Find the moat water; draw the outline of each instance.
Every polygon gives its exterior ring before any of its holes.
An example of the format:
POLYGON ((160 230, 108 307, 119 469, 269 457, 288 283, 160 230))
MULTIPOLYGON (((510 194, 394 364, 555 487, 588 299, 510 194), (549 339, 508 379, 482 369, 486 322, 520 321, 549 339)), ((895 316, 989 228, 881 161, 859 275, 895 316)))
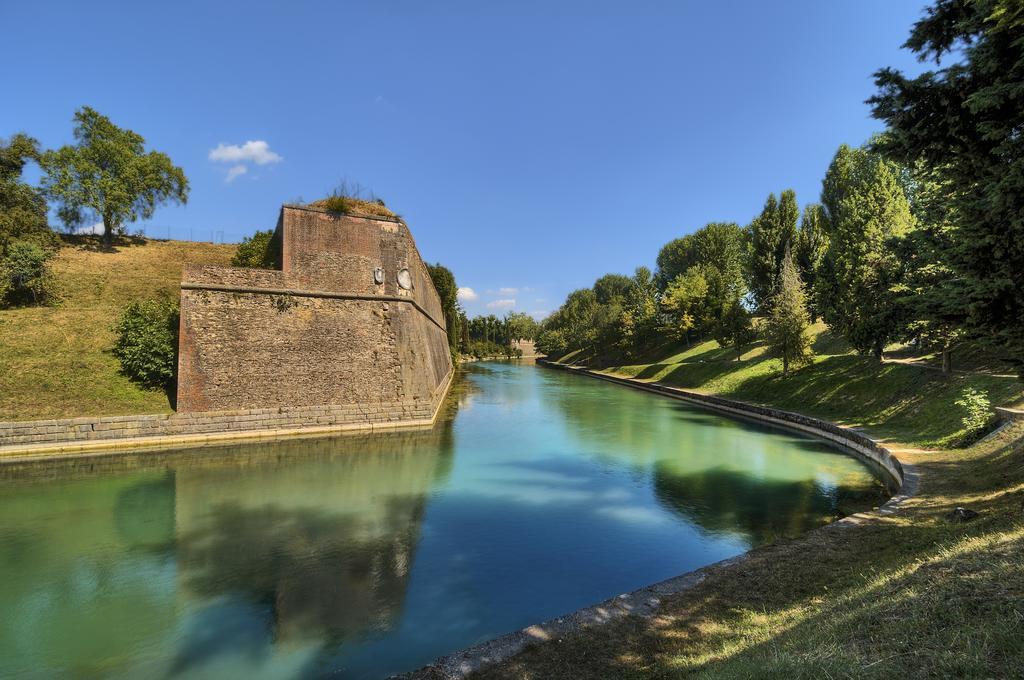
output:
POLYGON ((0 677, 261 678, 321 677, 377 678, 418 668, 436 657, 736 554, 779 537, 791 536, 883 502, 885 487, 865 465, 813 439, 718 416, 665 398, 526 364, 486 363, 468 366, 454 388, 444 419, 431 431, 228 446, 54 463, 27 472, 0 468, 0 677))

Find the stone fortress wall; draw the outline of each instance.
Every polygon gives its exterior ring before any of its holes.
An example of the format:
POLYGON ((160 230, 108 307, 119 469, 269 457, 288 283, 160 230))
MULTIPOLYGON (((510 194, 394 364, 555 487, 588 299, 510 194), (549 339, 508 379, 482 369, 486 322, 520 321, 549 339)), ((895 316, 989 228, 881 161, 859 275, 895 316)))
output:
POLYGON ((406 224, 395 218, 332 213, 311 207, 283 205, 275 234, 282 253, 280 270, 187 265, 182 277, 177 413, 162 415, 140 415, 0 423, 0 461, 24 454, 60 453, 75 454, 104 449, 201 444, 219 440, 274 437, 295 434, 430 426, 435 421, 454 373, 440 300, 406 224))
POLYGON ((396 219, 330 213, 312 207, 283 206, 274 238, 280 239, 282 259, 280 271, 206 266, 187 266, 182 280, 178 396, 178 413, 277 407, 430 403, 453 369, 440 301, 406 224, 396 219))

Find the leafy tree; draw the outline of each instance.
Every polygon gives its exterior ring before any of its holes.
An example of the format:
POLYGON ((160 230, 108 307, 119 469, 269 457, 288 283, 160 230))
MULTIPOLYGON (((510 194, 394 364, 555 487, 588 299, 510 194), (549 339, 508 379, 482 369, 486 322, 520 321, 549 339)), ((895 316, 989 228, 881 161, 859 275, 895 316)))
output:
POLYGON ((784 257, 777 291, 771 305, 771 311, 765 327, 765 337, 770 355, 783 359, 783 375, 788 374, 791 366, 805 365, 811 361, 810 340, 808 332, 809 318, 803 284, 791 255, 787 253, 784 257))
POLYGON ((774 296, 785 253, 794 247, 799 212, 794 191, 785 189, 777 200, 774 194, 770 194, 760 215, 755 218, 749 227, 750 241, 747 283, 758 309, 766 310, 774 296))
MULTIPOLYGON (((794 255, 799 272, 807 290, 811 291, 815 289, 817 275, 821 267, 828 246, 827 217, 822 204, 810 204, 805 207, 795 242, 794 255)), ((808 301, 812 322, 816 321, 819 314, 814 300, 811 296, 808 301)))
POLYGON ((627 276, 619 274, 606 274, 598 279, 593 285, 593 289, 598 303, 603 305, 608 304, 617 298, 621 301, 627 296, 633 282, 631 278, 627 276))
POLYGON ((956 235, 954 214, 946 208, 946 197, 940 184, 932 180, 930 171, 920 164, 913 173, 911 209, 917 225, 908 235, 895 243, 895 255, 903 270, 900 282, 894 289, 905 321, 903 340, 916 342, 922 347, 935 347, 941 352, 943 372, 952 372, 952 349, 967 334, 964 327, 965 311, 962 305, 964 281, 954 272, 945 259, 944 253, 952 247, 951 241, 956 235))
POLYGON ((123 373, 133 380, 147 387, 164 389, 170 391, 174 390, 177 366, 179 311, 177 303, 169 299, 130 302, 124 309, 120 318, 114 328, 117 338, 113 352, 120 361, 123 373))
POLYGON ((733 347, 736 352, 736 360, 739 361, 743 352, 743 348, 755 341, 756 335, 752 322, 750 313, 739 299, 735 299, 727 307, 723 315, 714 328, 714 337, 719 344, 724 347, 733 347))
POLYGON ((895 252, 895 241, 911 231, 914 223, 907 198, 901 185, 899 167, 866 149, 850 149, 844 145, 839 149, 824 181, 823 200, 828 216, 829 244, 816 279, 819 309, 828 325, 844 336, 855 349, 881 359, 884 346, 899 336, 904 319, 897 301, 902 266, 895 252))
POLYGON ((528 340, 533 340, 537 332, 537 322, 528 314, 521 312, 510 312, 506 317, 504 321, 507 328, 509 337, 511 341, 528 340))
POLYGON ((106 117, 86 105, 75 113, 74 145, 69 145, 41 154, 40 163, 45 172, 42 182, 44 193, 61 204, 59 215, 68 226, 82 225, 88 219, 101 218, 104 227, 103 242, 110 246, 114 234, 122 231, 126 223, 151 217, 159 206, 169 202, 187 203, 189 185, 182 168, 173 165, 168 155, 154 151, 146 152, 144 138, 133 131, 117 127, 106 117))
POLYGON ((738 291, 744 287, 743 272, 746 245, 744 232, 736 223, 710 223, 691 234, 669 242, 660 250, 657 260, 658 269, 655 278, 659 291, 664 291, 670 282, 689 268, 700 265, 719 270, 715 277, 721 290, 712 296, 719 299, 726 291, 738 291))
POLYGON ((249 268, 276 269, 281 268, 281 246, 280 241, 274 238, 275 230, 258 230, 250 237, 244 237, 242 242, 238 246, 231 262, 232 266, 249 268))
POLYGON ((451 271, 439 263, 431 265, 427 264, 429 274, 440 299, 447 330, 448 341, 453 363, 458 363, 460 331, 459 324, 461 320, 461 310, 458 304, 457 295, 458 289, 455 278, 451 271))
POLYGON ((627 356, 635 356, 652 341, 658 329, 658 297, 656 285, 649 269, 645 267, 638 267, 634 275, 633 282, 626 299, 620 321, 621 329, 620 348, 626 352, 627 356))
POLYGON ((889 67, 874 74, 878 92, 870 101, 875 116, 888 124, 888 132, 876 146, 890 157, 910 166, 921 163, 929 168, 944 197, 945 208, 955 216, 948 237, 937 242, 940 258, 959 284, 944 291, 951 298, 945 307, 961 310, 962 322, 970 333, 1006 349, 1024 373, 1024 133, 1024 12, 1019 0, 937 0, 914 27, 905 46, 917 53, 921 61, 947 59, 948 65, 911 78, 889 67))
POLYGON ((0 141, 0 306, 41 302, 46 298, 49 281, 47 261, 52 257, 57 246, 56 236, 48 227, 46 202, 40 192, 20 179, 27 161, 39 159, 38 141, 23 134, 16 134, 6 141, 0 141))
POLYGON ((0 258, 5 254, 9 243, 16 240, 31 241, 49 250, 56 246, 56 237, 47 224, 47 206, 42 193, 21 180, 23 169, 29 160, 38 160, 40 156, 38 141, 23 134, 17 134, 5 141, 0 140, 0 258))
POLYGON ((657 266, 655 280, 659 292, 665 290, 671 281, 695 264, 692 235, 687 235, 668 242, 660 249, 656 261, 657 266))
POLYGON ((671 321, 668 326, 669 330, 689 344, 689 332, 703 322, 707 309, 707 300, 709 288, 702 266, 695 266, 676 276, 662 295, 660 301, 661 307, 671 321))

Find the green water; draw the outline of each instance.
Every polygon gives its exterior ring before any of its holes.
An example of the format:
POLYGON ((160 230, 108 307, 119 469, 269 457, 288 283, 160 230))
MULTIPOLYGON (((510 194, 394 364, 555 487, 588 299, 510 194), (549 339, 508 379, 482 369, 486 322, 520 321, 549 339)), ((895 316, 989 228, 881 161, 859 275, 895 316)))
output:
POLYGON ((324 676, 374 678, 418 667, 443 654, 736 554, 776 537, 793 535, 880 502, 885 491, 868 468, 818 441, 717 416, 661 397, 530 365, 493 363, 470 366, 455 387, 447 417, 434 430, 106 457, 28 469, 0 468, 0 677, 271 678, 324 676))

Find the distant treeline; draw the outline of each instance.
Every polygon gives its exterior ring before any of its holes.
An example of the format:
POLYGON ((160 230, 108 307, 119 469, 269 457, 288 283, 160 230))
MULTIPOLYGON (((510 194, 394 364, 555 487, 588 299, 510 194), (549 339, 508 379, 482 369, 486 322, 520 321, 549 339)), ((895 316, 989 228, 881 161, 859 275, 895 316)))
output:
POLYGON ((769 196, 761 213, 749 224, 713 223, 662 246, 654 273, 642 266, 631 276, 609 274, 573 293, 541 327, 537 347, 553 357, 576 351, 591 357, 636 358, 668 334, 682 341, 713 336, 723 344, 741 348, 761 332, 774 354, 799 361, 807 358, 799 329, 818 316, 860 352, 880 358, 889 343, 911 340, 943 354, 946 370, 951 348, 966 339, 986 346, 1024 371, 1024 92, 1019 77, 1024 70, 1024 14, 1015 3, 992 0, 969 2, 938 1, 914 27, 907 45, 924 60, 942 58, 942 68, 911 79, 890 68, 876 72, 877 94, 869 100, 875 117, 887 123, 887 130, 860 148, 840 146, 825 174, 819 201, 800 208, 792 190, 769 196))

